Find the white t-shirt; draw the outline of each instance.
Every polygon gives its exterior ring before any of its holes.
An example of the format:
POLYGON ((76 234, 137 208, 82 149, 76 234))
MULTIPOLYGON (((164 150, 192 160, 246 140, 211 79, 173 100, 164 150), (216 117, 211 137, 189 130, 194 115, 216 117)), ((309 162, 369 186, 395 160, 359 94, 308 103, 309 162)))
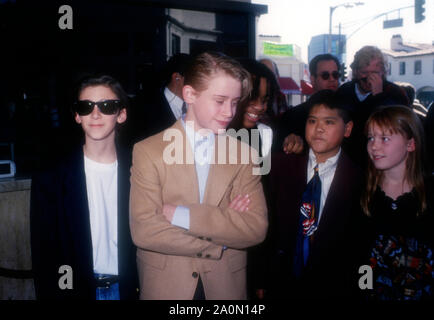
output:
POLYGON ((117 226, 117 187, 117 170, 118 162, 116 161, 110 164, 106 164, 93 161, 85 156, 85 167, 86 183, 90 217, 93 252, 94 272, 104 274, 118 275, 117 226))

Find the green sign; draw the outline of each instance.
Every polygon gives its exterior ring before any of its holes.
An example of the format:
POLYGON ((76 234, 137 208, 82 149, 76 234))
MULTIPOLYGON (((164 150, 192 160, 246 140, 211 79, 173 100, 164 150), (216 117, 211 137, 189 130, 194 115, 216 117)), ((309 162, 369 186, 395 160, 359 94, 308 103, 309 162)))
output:
POLYGON ((266 42, 263 43, 264 47, 264 55, 277 56, 292 57, 293 55, 293 45, 291 44, 277 44, 266 42))

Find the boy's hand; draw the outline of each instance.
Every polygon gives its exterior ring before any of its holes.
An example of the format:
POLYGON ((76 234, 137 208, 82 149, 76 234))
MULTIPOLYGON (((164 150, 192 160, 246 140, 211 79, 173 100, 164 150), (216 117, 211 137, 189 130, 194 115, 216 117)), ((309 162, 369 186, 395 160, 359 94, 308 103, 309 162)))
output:
POLYGON ((229 208, 242 213, 248 210, 248 206, 250 202, 249 195, 247 194, 243 196, 239 195, 238 195, 233 199, 229 205, 229 208))
POLYGON ((172 221, 176 208, 177 207, 170 204, 165 204, 164 203, 162 212, 163 214, 169 222, 173 222, 172 221))
POLYGON ((293 134, 289 134, 285 139, 283 145, 283 151, 287 154, 292 153, 299 154, 303 151, 304 147, 303 140, 300 136, 293 134))
MULTIPOLYGON (((250 202, 249 195, 247 194, 243 196, 239 195, 238 195, 233 199, 229 205, 229 208, 231 208, 239 212, 244 212, 248 210, 248 205, 250 202)), ((176 209, 176 206, 169 204, 163 204, 163 208, 162 213, 166 218, 171 223, 176 209)))

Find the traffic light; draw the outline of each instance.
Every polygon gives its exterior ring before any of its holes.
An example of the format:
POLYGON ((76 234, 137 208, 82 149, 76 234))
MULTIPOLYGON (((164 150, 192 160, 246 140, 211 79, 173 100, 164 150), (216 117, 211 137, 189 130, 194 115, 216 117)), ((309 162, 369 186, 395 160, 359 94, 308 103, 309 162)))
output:
POLYGON ((425 19, 425 14, 424 16, 425 8, 423 8, 423 7, 425 3, 425 0, 415 0, 415 23, 419 23, 425 19))
POLYGON ((346 72, 346 68, 345 63, 342 63, 340 67, 341 67, 341 76, 340 80, 343 82, 345 81, 347 77, 346 72))

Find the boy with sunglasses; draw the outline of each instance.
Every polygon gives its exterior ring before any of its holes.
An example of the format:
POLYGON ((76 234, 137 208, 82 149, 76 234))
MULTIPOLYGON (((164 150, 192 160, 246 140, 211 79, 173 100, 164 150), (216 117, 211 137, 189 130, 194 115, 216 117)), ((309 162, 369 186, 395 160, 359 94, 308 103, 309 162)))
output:
POLYGON ((105 300, 136 299, 138 290, 137 270, 135 260, 135 248, 132 242, 129 227, 129 171, 131 164, 131 154, 121 149, 115 142, 116 126, 126 121, 127 96, 118 82, 109 76, 88 77, 80 83, 78 90, 78 100, 73 104, 74 119, 82 127, 85 137, 85 144, 74 152, 66 159, 52 168, 34 175, 32 181, 31 204, 31 246, 36 295, 38 299, 76 299, 105 300))
MULTIPOLYGON (((282 115, 275 141, 275 149, 280 151, 283 147, 284 152, 289 153, 294 153, 298 154, 302 152, 305 147, 304 138, 305 125, 310 104, 308 99, 307 101, 291 108, 282 115)), ((338 90, 340 73, 339 70, 339 60, 334 56, 330 54, 321 54, 314 57, 309 63, 310 79, 313 89, 313 93, 323 90, 331 90, 335 91, 338 90)))

